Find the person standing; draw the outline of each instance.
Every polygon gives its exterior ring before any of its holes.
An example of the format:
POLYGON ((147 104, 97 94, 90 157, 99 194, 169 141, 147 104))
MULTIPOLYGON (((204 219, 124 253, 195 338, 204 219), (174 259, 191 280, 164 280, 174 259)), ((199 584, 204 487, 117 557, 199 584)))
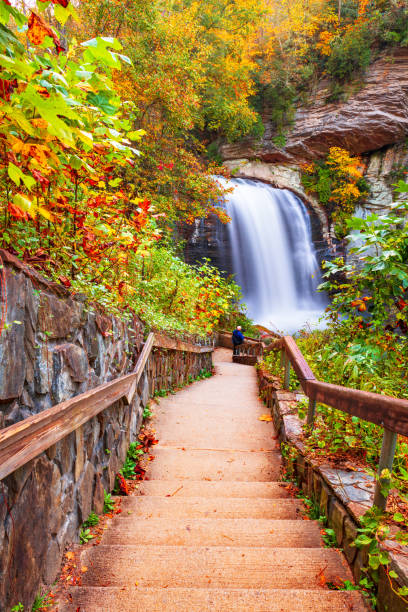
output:
POLYGON ((242 330, 241 326, 237 326, 237 327, 232 333, 233 351, 233 355, 239 355, 240 350, 239 347, 243 343, 245 339, 243 334, 241 330, 242 330))

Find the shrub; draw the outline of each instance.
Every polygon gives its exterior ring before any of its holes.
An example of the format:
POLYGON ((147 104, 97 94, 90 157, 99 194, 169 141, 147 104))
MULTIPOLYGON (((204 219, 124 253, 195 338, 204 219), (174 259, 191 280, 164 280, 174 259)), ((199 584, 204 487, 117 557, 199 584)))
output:
POLYGON ((336 80, 343 81, 350 79, 363 72, 368 66, 371 59, 371 46, 373 42, 373 35, 369 23, 362 23, 343 33, 338 35, 332 43, 332 48, 331 53, 326 62, 326 70, 329 75, 336 80))

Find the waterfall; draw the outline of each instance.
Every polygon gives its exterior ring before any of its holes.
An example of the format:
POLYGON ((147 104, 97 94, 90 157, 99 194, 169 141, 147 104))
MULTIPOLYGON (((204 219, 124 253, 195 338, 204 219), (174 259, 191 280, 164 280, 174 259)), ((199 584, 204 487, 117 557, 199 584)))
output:
POLYGON ((314 326, 321 315, 327 302, 325 296, 317 292, 317 286, 322 280, 311 237, 311 230, 308 212, 302 201, 288 190, 276 189, 264 183, 243 179, 226 180, 221 178, 216 178, 224 185, 235 189, 225 196, 225 208, 232 221, 227 226, 231 251, 232 267, 237 282, 242 287, 244 303, 248 306, 248 314, 258 324, 287 333, 292 333, 309 324, 314 326))

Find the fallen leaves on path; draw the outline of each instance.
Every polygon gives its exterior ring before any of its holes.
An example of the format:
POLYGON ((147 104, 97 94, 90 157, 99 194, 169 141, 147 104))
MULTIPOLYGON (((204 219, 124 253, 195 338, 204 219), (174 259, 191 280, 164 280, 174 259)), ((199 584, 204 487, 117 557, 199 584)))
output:
POLYGON ((258 420, 266 422, 270 422, 272 421, 272 417, 269 415, 265 414, 258 417, 258 420))

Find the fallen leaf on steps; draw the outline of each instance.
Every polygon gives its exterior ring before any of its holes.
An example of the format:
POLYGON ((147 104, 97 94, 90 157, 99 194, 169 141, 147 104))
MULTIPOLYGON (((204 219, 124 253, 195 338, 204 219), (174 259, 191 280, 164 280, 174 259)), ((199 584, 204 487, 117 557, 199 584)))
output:
POLYGON ((265 414, 258 417, 258 420, 267 422, 271 422, 272 421, 272 417, 269 415, 265 414))

